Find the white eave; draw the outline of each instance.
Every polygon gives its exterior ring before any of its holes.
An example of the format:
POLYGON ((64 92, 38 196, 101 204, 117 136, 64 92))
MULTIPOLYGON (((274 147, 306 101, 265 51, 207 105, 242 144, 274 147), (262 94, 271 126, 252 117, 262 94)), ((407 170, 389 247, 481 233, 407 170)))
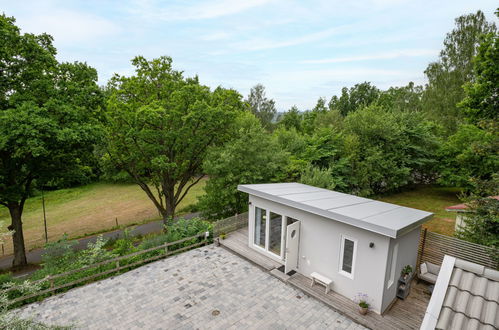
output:
POLYGON ((324 217, 370 231, 394 238, 401 236, 417 227, 431 218, 433 213, 347 194, 297 183, 276 183, 272 184, 257 184, 239 185, 238 190, 252 195, 324 217))

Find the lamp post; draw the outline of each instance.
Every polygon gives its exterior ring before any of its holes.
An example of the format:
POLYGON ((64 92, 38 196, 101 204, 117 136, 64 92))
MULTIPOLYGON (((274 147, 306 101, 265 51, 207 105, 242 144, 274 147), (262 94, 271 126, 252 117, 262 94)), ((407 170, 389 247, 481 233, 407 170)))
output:
POLYGON ((42 187, 42 204, 43 214, 44 222, 45 236, 45 240, 47 244, 48 242, 48 237, 47 226, 46 215, 45 206, 44 191, 42 187))

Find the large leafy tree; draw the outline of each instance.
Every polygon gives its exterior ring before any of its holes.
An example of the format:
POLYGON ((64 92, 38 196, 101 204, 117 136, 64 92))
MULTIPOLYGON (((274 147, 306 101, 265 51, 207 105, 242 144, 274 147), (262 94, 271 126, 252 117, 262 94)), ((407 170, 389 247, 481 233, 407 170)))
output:
POLYGON ((273 119, 276 113, 275 101, 266 97, 265 88, 262 84, 258 84, 251 88, 250 93, 246 101, 248 104, 252 113, 260 120, 262 125, 266 128, 270 128, 273 119))
MULTIPOLYGON (((468 83, 464 86, 465 90, 466 96, 460 105, 464 111, 465 115, 472 123, 486 126, 493 125, 497 130, 497 121, 499 117, 499 34, 497 32, 484 35, 476 56, 473 61, 474 65, 474 78, 472 82, 468 83)), ((497 13, 499 17, 499 10, 497 13)))
POLYGON ((455 232, 457 237, 468 241, 490 247, 490 254, 493 259, 499 262, 499 200, 490 197, 499 195, 499 176, 496 172, 489 180, 472 180, 470 192, 471 193, 461 199, 468 205, 464 218, 464 226, 455 232))
POLYGON ((404 112, 388 112, 377 106, 371 106, 355 112, 347 116, 344 123, 345 145, 345 156, 348 160, 349 171, 345 178, 350 191, 360 195, 370 195, 392 191, 413 182, 425 182, 427 177, 431 176, 433 171, 437 145, 432 126, 423 120, 422 116, 417 114, 404 112))
POLYGON ((444 47, 440 54, 438 61, 430 63, 425 71, 428 81, 423 98, 423 107, 430 118, 437 121, 443 125, 449 135, 456 131, 461 118, 457 105, 465 96, 464 90, 462 86, 466 83, 471 81, 473 77, 473 59, 477 52, 477 49, 483 34, 492 33, 496 32, 496 27, 494 23, 488 23, 483 12, 479 11, 477 13, 461 16, 455 19, 455 27, 452 31, 448 33, 444 41, 444 47))
POLYGON ((299 131, 301 130, 302 122, 302 115, 299 110, 296 106, 292 106, 288 111, 281 115, 278 122, 279 126, 282 126, 287 129, 291 129, 293 128, 299 131))
POLYGON ((411 81, 407 86, 399 87, 391 87, 387 90, 381 92, 379 98, 376 103, 384 108, 389 111, 393 111, 420 112, 422 108, 422 104, 421 100, 422 98, 423 90, 422 86, 415 85, 411 81))
POLYGON ((207 87, 200 84, 197 78, 185 78, 182 72, 172 69, 172 58, 164 56, 150 61, 140 56, 131 60, 137 72, 130 77, 116 75, 110 80, 108 88, 110 94, 107 106, 107 160, 115 167, 127 173, 149 197, 166 223, 167 219, 174 216, 176 208, 191 188, 204 177, 201 167, 209 148, 226 142, 230 136, 237 111, 243 110, 242 97, 235 91, 218 88, 213 92, 207 87))
POLYGON ((282 181, 286 175, 286 167, 288 163, 289 154, 283 151, 275 139, 264 130, 256 118, 247 112, 238 117, 237 126, 237 134, 235 138, 223 146, 211 150, 203 168, 210 178, 205 187, 206 194, 200 198, 199 204, 205 216, 212 219, 217 219, 232 215, 242 212, 247 206, 247 197, 242 193, 237 191, 237 184, 264 183, 282 181))
POLYGON ((483 180, 489 180, 493 174, 499 172, 499 157, 497 152, 499 149, 499 139, 494 132, 483 130, 474 125, 468 124, 459 126, 456 133, 450 136, 440 145, 439 152, 439 175, 438 182, 443 185, 470 188, 471 183, 470 179, 483 180))
POLYGON ((0 19, 0 34, 2 42, 0 46, 0 93, 0 204, 8 208, 11 218, 9 229, 13 230, 14 266, 26 265, 26 259, 22 223, 22 215, 26 199, 30 196, 33 189, 64 179, 70 180, 80 170, 92 153, 94 144, 98 136, 93 116, 98 110, 101 99, 100 91, 96 84, 97 74, 95 70, 82 63, 69 63, 59 64, 55 58, 56 51, 52 44, 52 38, 46 34, 37 35, 21 33, 13 18, 2 15, 0 19))
POLYGON ((333 96, 329 103, 329 108, 337 110, 344 116, 351 112, 355 111, 360 108, 368 106, 377 100, 380 94, 380 90, 369 82, 363 82, 355 85, 349 89, 345 87, 342 90, 341 97, 333 96))

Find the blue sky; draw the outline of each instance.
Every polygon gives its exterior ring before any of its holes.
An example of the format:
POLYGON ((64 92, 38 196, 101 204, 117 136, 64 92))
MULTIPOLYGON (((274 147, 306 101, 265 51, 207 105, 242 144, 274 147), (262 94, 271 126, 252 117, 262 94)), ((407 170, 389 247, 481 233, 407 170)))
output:
POLYGON ((452 30, 456 16, 482 9, 490 20, 497 21, 493 14, 498 2, 479 0, 430 1, 378 0, 340 1, 244 0, 180 1, 131 0, 115 1, 26 1, 0 0, 0 11, 15 17, 23 32, 46 33, 52 34, 60 61, 84 61, 98 70, 100 84, 105 84, 113 73, 128 75, 134 73, 130 61, 136 54, 151 58, 163 55, 171 56, 176 69, 183 70, 187 76, 198 75, 202 83, 214 87, 219 85, 236 89, 246 96, 253 85, 261 83, 266 87, 268 96, 274 98, 280 112, 296 105, 303 110, 313 107, 319 97, 329 97, 339 93, 342 87, 365 81, 371 81, 380 88, 404 85, 411 81, 421 84, 425 82, 423 72, 429 62, 436 59, 446 32, 452 30))

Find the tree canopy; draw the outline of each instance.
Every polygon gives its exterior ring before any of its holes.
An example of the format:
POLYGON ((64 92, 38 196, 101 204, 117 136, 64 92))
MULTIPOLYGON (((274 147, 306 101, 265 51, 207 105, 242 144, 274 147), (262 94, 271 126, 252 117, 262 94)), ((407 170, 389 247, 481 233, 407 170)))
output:
POLYGON ((270 128, 273 119, 276 113, 275 101, 266 97, 265 87, 261 84, 256 84, 251 90, 246 101, 252 113, 259 119, 261 123, 264 128, 270 128))
POLYGON ((2 42, 0 46, 0 68, 2 72, 0 84, 0 204, 8 207, 12 221, 9 228, 13 230, 14 254, 14 266, 26 264, 22 223, 22 214, 25 202, 34 189, 56 184, 62 181, 71 182, 81 182, 81 176, 86 176, 88 158, 91 158, 98 135, 97 125, 95 116, 99 111, 102 99, 100 90, 96 84, 97 74, 94 69, 82 63, 58 63, 55 57, 56 52, 49 35, 22 34, 12 18, 1 15, 0 20, 0 31, 2 42))
POLYGON ((199 182, 204 175, 201 168, 209 147, 220 145, 230 138, 236 114, 243 109, 242 98, 236 91, 219 88, 213 91, 199 83, 198 78, 185 78, 182 72, 173 69, 171 58, 164 56, 150 61, 140 56, 133 59, 132 63, 136 68, 136 74, 130 77, 115 75, 110 81, 108 87, 110 95, 107 102, 106 148, 108 161, 115 167, 126 172, 145 192, 165 221, 174 215, 176 208, 192 186, 199 182))
POLYGON ((458 110, 457 104, 462 101, 465 95, 463 87, 464 84, 471 81, 474 75, 473 70, 473 59, 477 52, 477 49, 484 34, 491 33, 495 34, 497 30, 495 24, 487 21, 483 12, 479 11, 475 13, 458 17, 455 21, 455 27, 452 31, 448 33, 444 41, 444 47, 440 54, 438 61, 430 63, 425 71, 428 81, 423 97, 423 108, 428 114, 429 118, 439 121, 443 126, 448 134, 454 133, 462 120, 462 116, 458 110))

